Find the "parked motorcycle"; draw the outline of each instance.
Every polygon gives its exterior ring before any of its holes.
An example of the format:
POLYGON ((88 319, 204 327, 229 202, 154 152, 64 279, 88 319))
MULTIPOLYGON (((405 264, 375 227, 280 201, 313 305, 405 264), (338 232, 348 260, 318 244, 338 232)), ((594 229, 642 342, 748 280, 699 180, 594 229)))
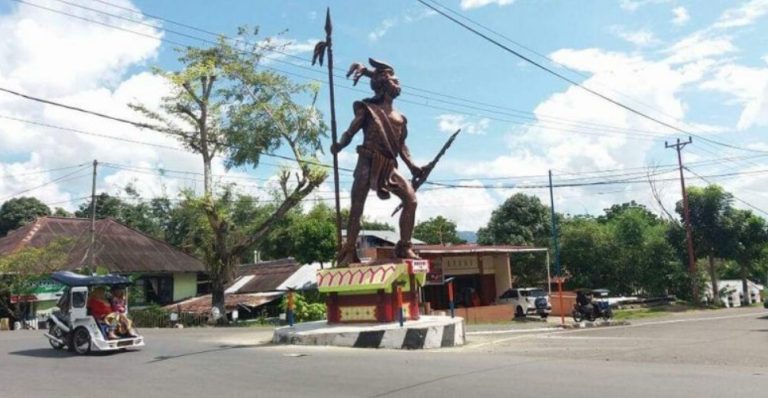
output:
POLYGON ((607 321, 613 317, 613 313, 607 298, 609 291, 604 289, 587 290, 583 289, 577 291, 577 295, 576 302, 572 311, 572 315, 574 322, 579 323, 586 319, 592 322, 599 318, 601 318, 607 321))

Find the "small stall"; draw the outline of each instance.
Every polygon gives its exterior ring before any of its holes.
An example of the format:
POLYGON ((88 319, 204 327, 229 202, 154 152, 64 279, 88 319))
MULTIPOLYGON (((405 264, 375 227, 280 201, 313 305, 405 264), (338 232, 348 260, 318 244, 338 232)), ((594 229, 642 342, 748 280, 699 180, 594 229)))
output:
POLYGON ((429 267, 429 260, 402 260, 394 259, 371 264, 356 264, 346 268, 336 268, 318 271, 318 290, 328 295, 326 301, 328 323, 396 322, 399 318, 399 309, 402 308, 404 320, 419 320, 419 289, 424 285, 429 267))

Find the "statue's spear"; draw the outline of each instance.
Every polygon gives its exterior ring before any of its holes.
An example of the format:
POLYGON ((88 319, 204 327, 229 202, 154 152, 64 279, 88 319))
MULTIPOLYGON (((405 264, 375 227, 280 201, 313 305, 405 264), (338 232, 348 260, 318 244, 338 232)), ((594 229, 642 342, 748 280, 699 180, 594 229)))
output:
MULTIPOLYGON (((422 184, 426 181, 429 175, 432 171, 441 158, 452 144, 456 137, 460 133, 461 129, 459 129, 454 133, 453 133, 432 161, 427 164, 422 170, 422 173, 418 176, 413 177, 411 182, 413 188, 416 192, 422 184)), ((403 207, 402 203, 395 208, 391 216, 393 216, 399 212, 403 207)))
MULTIPOLYGON (((333 62, 332 41, 331 36, 332 30, 332 26, 330 14, 330 9, 328 6, 327 10, 325 26, 326 40, 318 42, 315 47, 312 62, 313 66, 317 61, 322 66, 325 54, 327 50, 327 59, 330 99, 331 125, 332 140, 333 144, 337 144, 337 129, 335 109, 334 87, 333 76, 333 62)), ((333 164, 336 214, 337 240, 337 250, 341 250, 342 239, 341 230, 341 211, 340 206, 338 157, 336 153, 333 153, 333 164)))

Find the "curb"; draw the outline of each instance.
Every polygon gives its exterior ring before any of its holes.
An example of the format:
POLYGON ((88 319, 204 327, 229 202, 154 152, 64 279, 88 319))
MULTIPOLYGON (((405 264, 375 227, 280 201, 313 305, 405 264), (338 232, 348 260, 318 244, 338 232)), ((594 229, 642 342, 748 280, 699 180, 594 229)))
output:
POLYGON ((287 327, 276 329, 273 335, 272 343, 279 344, 336 346, 357 348, 396 349, 433 349, 460 346, 465 343, 465 336, 464 319, 458 318, 448 318, 439 322, 431 321, 420 326, 418 321, 408 322, 402 328, 397 324, 392 324, 354 327, 344 326, 342 330, 334 331, 335 326, 329 326, 323 322, 317 328, 310 330, 298 330, 287 327))

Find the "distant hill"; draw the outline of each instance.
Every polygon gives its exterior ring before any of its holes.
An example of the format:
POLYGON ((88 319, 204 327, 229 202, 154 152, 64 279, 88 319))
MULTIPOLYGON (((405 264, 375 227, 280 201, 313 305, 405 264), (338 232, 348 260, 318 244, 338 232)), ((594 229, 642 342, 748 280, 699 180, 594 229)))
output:
POLYGON ((462 239, 466 241, 468 243, 477 243, 477 236, 476 232, 472 231, 457 231, 458 236, 462 239))

